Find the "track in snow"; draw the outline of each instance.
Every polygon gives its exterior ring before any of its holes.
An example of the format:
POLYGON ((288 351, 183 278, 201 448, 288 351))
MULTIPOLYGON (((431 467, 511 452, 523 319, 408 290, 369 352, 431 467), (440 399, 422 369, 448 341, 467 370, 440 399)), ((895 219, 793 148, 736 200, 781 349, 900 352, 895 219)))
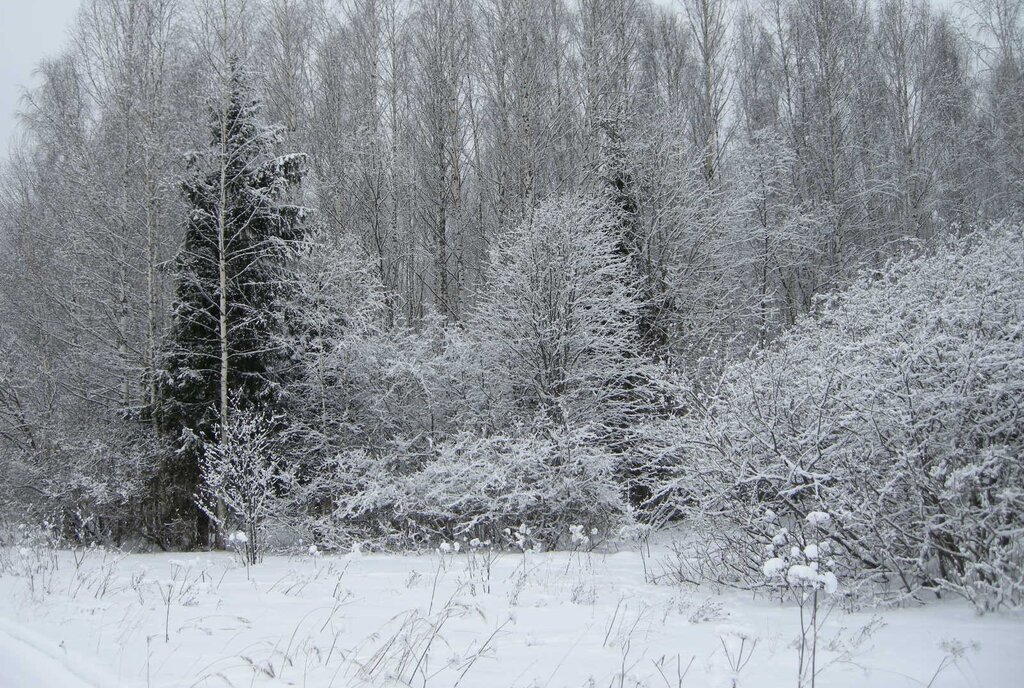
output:
POLYGON ((28 638, 7 623, 0 619, 0 688, 96 688, 96 684, 90 682, 74 672, 60 656, 61 649, 55 646, 50 652, 45 644, 28 638))

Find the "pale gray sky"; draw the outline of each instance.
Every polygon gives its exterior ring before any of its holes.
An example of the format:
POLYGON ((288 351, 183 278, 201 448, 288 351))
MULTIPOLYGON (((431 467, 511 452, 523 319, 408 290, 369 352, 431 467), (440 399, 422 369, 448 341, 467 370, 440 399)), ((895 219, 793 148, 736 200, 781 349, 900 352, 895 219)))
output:
POLYGON ((43 58, 57 54, 66 42, 69 27, 81 0, 0 0, 0 160, 6 159, 8 146, 15 130, 15 113, 23 87, 31 85, 33 68, 43 58))

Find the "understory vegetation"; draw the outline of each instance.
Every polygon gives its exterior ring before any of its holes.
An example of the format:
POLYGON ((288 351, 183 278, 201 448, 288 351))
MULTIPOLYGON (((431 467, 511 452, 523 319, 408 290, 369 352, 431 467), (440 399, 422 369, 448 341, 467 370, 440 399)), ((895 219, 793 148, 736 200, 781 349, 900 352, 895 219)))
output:
POLYGON ((954 241, 936 257, 897 261, 826 301, 771 347, 727 369, 716 387, 696 397, 699 407, 681 422, 678 473, 663 486, 668 501, 698 527, 705 557, 722 565, 717 574, 747 582, 761 577, 766 553, 793 543, 801 549, 824 536, 846 584, 882 589, 896 597, 913 595, 923 587, 957 592, 985 607, 1022 604, 1022 550, 1018 534, 1024 522, 1024 469, 1020 401, 1024 396, 1024 242, 1019 228, 1003 228, 954 241), (828 529, 806 522, 809 513, 829 514, 828 529))

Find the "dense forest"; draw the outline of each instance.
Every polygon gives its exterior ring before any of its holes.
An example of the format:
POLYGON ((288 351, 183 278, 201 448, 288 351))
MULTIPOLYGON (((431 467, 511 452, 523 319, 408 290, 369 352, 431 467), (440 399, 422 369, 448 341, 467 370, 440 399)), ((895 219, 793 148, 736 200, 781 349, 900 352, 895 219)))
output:
POLYGON ((41 63, 20 110, 21 131, 0 179, 0 519, 45 522, 65 538, 168 549, 220 546, 240 532, 250 559, 301 537, 326 549, 364 546, 415 548, 446 537, 513 542, 524 534, 549 548, 574 538, 610 539, 683 522, 704 556, 678 575, 749 583, 809 538, 826 538, 846 579, 900 596, 947 588, 989 607, 1024 601, 1024 415, 1024 238, 1024 1, 974 0, 953 13, 916 0, 686 0, 672 5, 616 0, 85 0, 63 53, 41 63))

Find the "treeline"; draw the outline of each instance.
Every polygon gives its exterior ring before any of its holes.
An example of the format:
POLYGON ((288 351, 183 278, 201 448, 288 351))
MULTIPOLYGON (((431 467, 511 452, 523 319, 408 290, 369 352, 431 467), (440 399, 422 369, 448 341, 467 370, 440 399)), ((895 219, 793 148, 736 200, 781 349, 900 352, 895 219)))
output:
POLYGON ((501 529, 528 520, 554 545, 572 522, 607 528, 628 514, 652 514, 672 503, 662 488, 693 455, 665 442, 696 409, 694 391, 716 386, 728 364, 769 346, 816 302, 906 251, 926 251, 993 219, 1019 216, 1024 201, 1024 6, 1017 0, 977 0, 962 21, 913 1, 774 0, 746 5, 718 0, 690 0, 672 8, 635 0, 354 0, 336 5, 315 0, 86 0, 64 54, 42 63, 21 110, 22 132, 3 174, 0 273, 0 468, 6 505, 58 513, 78 533, 119 540, 140 534, 165 548, 201 545, 238 513, 227 493, 205 494, 212 477, 233 470, 224 448, 257 431, 272 439, 263 492, 327 543, 362 538, 401 540, 501 529))

